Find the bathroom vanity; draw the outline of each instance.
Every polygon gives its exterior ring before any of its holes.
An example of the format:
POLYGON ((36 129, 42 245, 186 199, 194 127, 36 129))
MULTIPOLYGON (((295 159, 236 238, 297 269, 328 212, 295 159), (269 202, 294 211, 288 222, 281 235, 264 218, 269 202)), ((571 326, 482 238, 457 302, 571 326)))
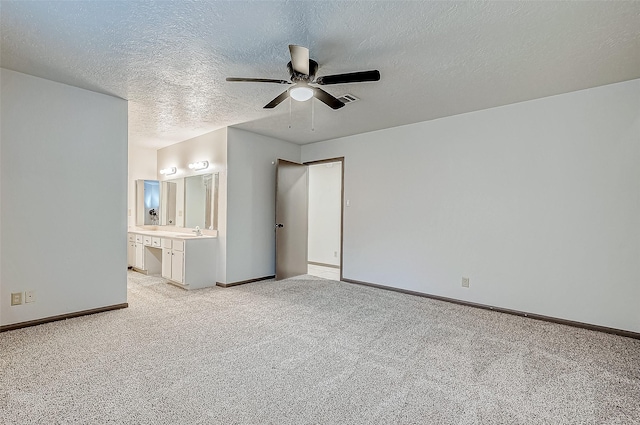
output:
POLYGON ((175 285, 189 290, 212 286, 216 285, 216 259, 217 241, 215 236, 190 234, 151 230, 147 231, 128 231, 128 264, 135 270, 142 273, 160 275, 175 285))
MULTIPOLYGON (((163 181, 153 180, 136 180, 136 228, 130 227, 128 234, 128 265, 137 271, 152 275, 160 275, 174 285, 187 289, 195 289, 216 285, 218 199, 218 173, 204 172, 163 181), (205 229, 206 234, 202 235, 200 228, 205 229)), ((177 170, 173 166, 173 174, 177 170)))

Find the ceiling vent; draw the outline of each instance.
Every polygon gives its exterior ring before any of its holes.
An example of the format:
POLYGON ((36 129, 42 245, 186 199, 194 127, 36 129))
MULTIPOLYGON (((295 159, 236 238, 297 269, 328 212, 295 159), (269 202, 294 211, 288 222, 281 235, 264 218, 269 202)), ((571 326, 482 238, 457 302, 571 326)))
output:
POLYGON ((342 103, 347 104, 352 103, 356 101, 360 100, 360 99, 351 94, 346 94, 339 97, 338 98, 342 103))

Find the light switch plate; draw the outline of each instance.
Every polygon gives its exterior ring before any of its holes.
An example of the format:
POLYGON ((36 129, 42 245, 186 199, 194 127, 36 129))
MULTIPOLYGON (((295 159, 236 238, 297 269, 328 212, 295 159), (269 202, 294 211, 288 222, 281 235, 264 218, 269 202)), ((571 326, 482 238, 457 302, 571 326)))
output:
POLYGON ((469 288, 469 278, 467 277, 463 277, 462 280, 462 287, 469 288))

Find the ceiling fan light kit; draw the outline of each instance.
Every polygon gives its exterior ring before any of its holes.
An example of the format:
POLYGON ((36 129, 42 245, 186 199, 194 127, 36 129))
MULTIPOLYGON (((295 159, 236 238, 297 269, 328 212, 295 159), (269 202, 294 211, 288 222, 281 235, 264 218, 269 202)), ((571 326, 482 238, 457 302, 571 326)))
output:
POLYGON ((287 65, 291 81, 273 79, 228 77, 226 80, 230 82, 259 82, 283 84, 293 84, 294 86, 281 94, 263 107, 267 109, 274 108, 289 97, 297 101, 305 101, 314 97, 335 110, 343 107, 345 103, 322 89, 309 84, 322 85, 343 84, 380 81, 380 74, 378 70, 364 71, 343 74, 315 77, 318 66, 317 62, 309 58, 309 50, 305 47, 294 45, 289 45, 291 60, 287 65))
POLYGON ((290 89, 289 94, 291 98, 297 101, 306 101, 312 98, 314 94, 314 90, 307 86, 298 86, 290 89))

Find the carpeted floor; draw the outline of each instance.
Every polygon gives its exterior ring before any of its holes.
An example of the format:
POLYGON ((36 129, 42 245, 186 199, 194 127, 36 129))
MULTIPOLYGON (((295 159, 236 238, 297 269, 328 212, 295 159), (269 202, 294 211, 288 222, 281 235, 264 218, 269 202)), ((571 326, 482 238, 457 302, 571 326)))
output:
POLYGON ((188 292, 165 283, 160 279, 129 272, 129 308, 0 334, 0 424, 502 424, 640 424, 640 341, 392 292, 305 276, 280 282, 266 281, 224 289, 212 288, 188 292))

